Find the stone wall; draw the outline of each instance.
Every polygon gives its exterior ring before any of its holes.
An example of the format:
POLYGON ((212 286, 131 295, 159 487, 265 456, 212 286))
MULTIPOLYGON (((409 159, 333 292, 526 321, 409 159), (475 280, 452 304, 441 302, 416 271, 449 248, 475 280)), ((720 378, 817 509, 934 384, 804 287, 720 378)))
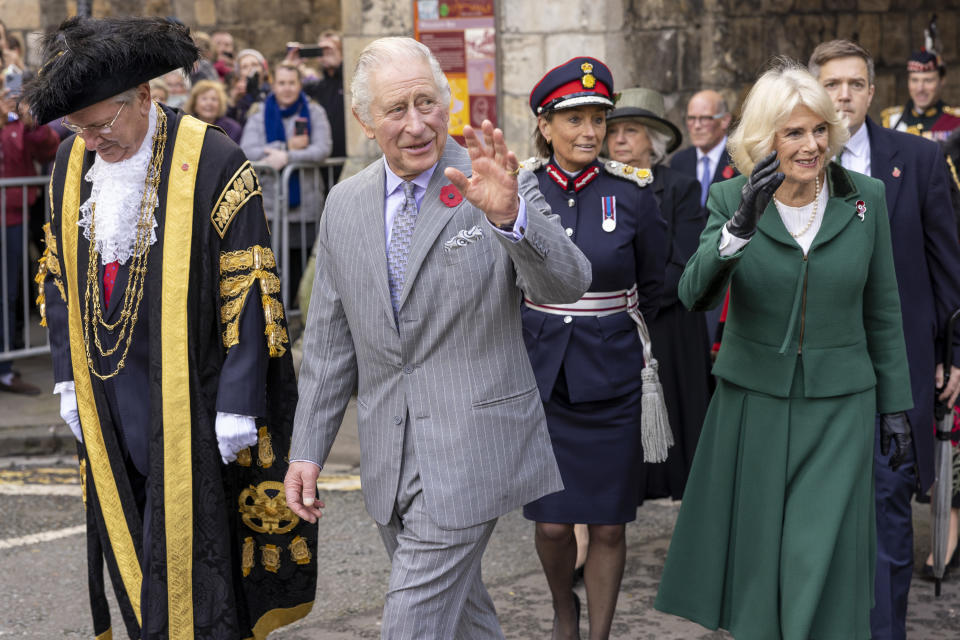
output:
MULTIPOLYGON (((504 0, 500 4, 501 83, 505 133, 518 154, 531 154, 530 134, 536 123, 527 105, 528 92, 545 71, 575 55, 590 55, 604 60, 612 70, 617 88, 644 86, 663 92, 669 118, 682 127, 685 105, 691 95, 704 87, 722 91, 733 110, 738 107, 754 79, 774 55, 786 55, 805 63, 816 44, 835 38, 857 39, 875 56, 877 89, 870 114, 876 119, 885 107, 907 100, 905 63, 910 51, 921 47, 923 30, 932 13, 937 13, 945 58, 954 78, 960 75, 960 0, 568 0, 546 4, 540 0, 504 0)), ((945 96, 948 103, 960 105, 960 79, 947 84, 945 96)))
MULTIPOLYGON (((250 47, 260 50, 271 62, 280 60, 285 53, 285 46, 288 41, 315 42, 318 34, 325 29, 340 29, 341 17, 340 0, 92 0, 92 12, 95 17, 115 15, 138 15, 175 16, 193 29, 207 31, 226 30, 234 35, 237 50, 250 47)), ((0 0, 0 15, 10 31, 29 43, 35 41, 37 33, 54 27, 69 16, 76 14, 76 0, 0 0)), ((36 62, 28 58, 28 64, 36 62)))
MULTIPOLYGON (((821 42, 837 38, 855 39, 871 52, 875 60, 877 89, 869 114, 877 120, 882 108, 907 101, 906 57, 923 44, 923 30, 933 13, 937 14, 945 61, 952 70, 951 78, 960 76, 960 0, 624 0, 623 36, 635 62, 633 68, 615 77, 620 87, 642 85, 664 92, 670 119, 681 125, 687 99, 700 88, 714 88, 725 94, 732 109, 736 109, 757 75, 774 55, 786 55, 805 63, 814 47, 821 42)), ((960 79, 947 84, 944 97, 949 104, 960 104, 960 79)))
MULTIPOLYGON (((905 101, 907 96, 904 66, 910 51, 921 46, 923 28, 932 13, 938 13, 945 58, 952 71, 945 96, 949 103, 960 104, 960 21, 960 0, 498 0, 500 120, 511 146, 522 158, 532 153, 530 137, 535 121, 526 103, 531 88, 546 70, 576 55, 593 55, 610 65, 618 88, 641 85, 660 90, 665 96, 669 118, 681 125, 687 99, 700 88, 715 88, 724 93, 735 109, 758 73, 773 55, 786 55, 805 61, 818 42, 838 37, 856 38, 873 53, 877 64, 877 91, 870 114, 878 118, 881 108, 905 101)), ((273 61, 282 56, 288 40, 312 41, 323 28, 341 28, 344 33, 344 55, 347 77, 364 45, 378 37, 413 33, 413 0, 93 0, 93 15, 130 14, 175 15, 192 27, 205 30, 226 29, 234 34, 238 48, 250 46, 261 50, 273 61)), ((76 11, 76 0, 0 0, 0 15, 10 31, 22 36, 53 26, 76 11)), ((348 149, 358 164, 378 153, 375 144, 365 138, 352 117, 348 117, 348 149)))

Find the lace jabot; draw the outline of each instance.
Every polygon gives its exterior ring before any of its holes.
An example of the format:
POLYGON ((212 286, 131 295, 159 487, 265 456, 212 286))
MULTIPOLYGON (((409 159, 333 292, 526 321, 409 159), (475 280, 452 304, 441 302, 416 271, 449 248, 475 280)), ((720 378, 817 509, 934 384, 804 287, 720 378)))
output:
MULTIPOLYGON (((157 128, 157 106, 153 102, 150 109, 148 130, 137 152, 126 160, 110 163, 97 156, 85 178, 92 186, 90 198, 81 205, 79 225, 84 229, 84 235, 89 241, 94 205, 96 205, 96 248, 104 265, 116 261, 123 264, 132 256, 137 234, 137 226, 148 168, 152 159, 153 138, 157 128)), ((150 244, 156 243, 156 218, 152 222, 150 244)), ((154 194, 151 211, 157 207, 158 199, 154 194)))

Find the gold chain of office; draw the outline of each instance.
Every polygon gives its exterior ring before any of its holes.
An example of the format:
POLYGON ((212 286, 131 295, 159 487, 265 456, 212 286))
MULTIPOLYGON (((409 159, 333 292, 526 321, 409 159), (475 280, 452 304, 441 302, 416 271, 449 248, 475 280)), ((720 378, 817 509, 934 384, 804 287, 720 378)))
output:
POLYGON ((158 109, 157 128, 152 142, 153 152, 151 161, 146 174, 144 192, 140 203, 137 232, 119 319, 111 324, 104 321, 98 273, 100 256, 96 248, 96 208, 94 204, 91 214, 91 223, 89 229, 89 255, 84 306, 83 325, 87 364, 91 373, 102 381, 115 376, 124 368, 131 344, 143 294, 154 219, 154 202, 160 184, 162 164, 167 136, 167 118, 162 109, 158 109), (91 341, 95 345, 101 357, 110 357, 123 345, 123 353, 115 369, 110 374, 102 374, 96 370, 91 354, 91 341), (111 333, 119 328, 114 346, 106 349, 102 345, 99 330, 100 326, 111 333))

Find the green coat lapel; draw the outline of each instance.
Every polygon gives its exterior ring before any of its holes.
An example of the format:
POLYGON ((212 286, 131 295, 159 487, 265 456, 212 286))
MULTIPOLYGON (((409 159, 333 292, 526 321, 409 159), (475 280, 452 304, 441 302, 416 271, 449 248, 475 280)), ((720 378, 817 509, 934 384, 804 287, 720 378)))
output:
POLYGON ((833 162, 828 165, 827 172, 828 192, 829 196, 822 223, 811 247, 812 250, 836 237, 856 215, 856 201, 860 195, 859 191, 844 169, 838 164, 833 162))
POLYGON ((798 246, 794 239, 786 229, 783 223, 779 213, 772 199, 770 200, 758 224, 758 230, 772 239, 786 245, 796 247, 798 246))

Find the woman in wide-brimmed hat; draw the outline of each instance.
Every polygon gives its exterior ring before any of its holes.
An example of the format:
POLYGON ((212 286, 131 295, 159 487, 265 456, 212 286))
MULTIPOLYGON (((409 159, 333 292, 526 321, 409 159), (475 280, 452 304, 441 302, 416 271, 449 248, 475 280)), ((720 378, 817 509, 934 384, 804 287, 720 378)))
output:
POLYGON ((680 146, 682 137, 677 127, 664 117, 664 98, 659 92, 644 88, 630 88, 622 91, 615 108, 607 117, 606 147, 611 158, 626 164, 651 170, 653 174, 652 190, 668 228, 668 243, 664 288, 658 313, 649 323, 675 445, 664 464, 644 464, 639 499, 669 497, 681 499, 698 440, 710 393, 710 363, 708 338, 704 313, 687 311, 679 301, 678 288, 680 276, 686 263, 696 250, 700 234, 706 223, 705 210, 699 205, 700 185, 698 181, 664 164, 667 155, 680 146))

